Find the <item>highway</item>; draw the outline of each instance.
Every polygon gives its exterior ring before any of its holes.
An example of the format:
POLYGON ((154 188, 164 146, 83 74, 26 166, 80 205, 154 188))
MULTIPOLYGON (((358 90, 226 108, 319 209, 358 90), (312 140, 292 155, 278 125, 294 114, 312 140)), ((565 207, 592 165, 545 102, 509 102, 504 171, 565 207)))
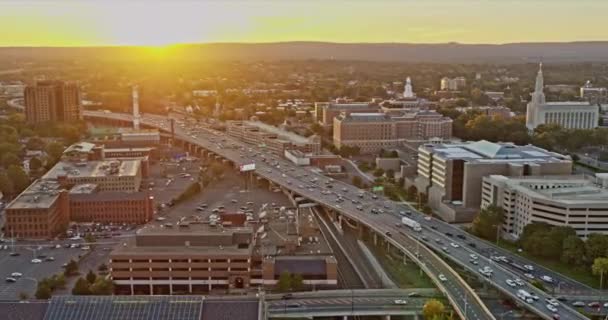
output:
MULTIPOLYGON (((551 297, 525 282, 521 285, 511 286, 506 282, 520 277, 510 270, 489 258, 481 245, 474 248, 466 244, 474 238, 457 229, 416 212, 404 204, 393 202, 381 196, 374 199, 368 192, 359 198, 361 190, 351 185, 337 181, 328 182, 328 177, 304 167, 298 167, 285 160, 234 139, 222 133, 200 127, 196 128, 176 121, 175 132, 180 139, 202 147, 229 160, 238 165, 255 162, 257 175, 359 222, 381 235, 394 246, 411 253, 417 252, 413 258, 448 297, 463 318, 470 319, 490 319, 494 318, 468 285, 443 261, 431 249, 440 252, 446 257, 472 272, 477 274, 480 267, 490 267, 493 271, 491 277, 479 276, 487 279, 489 284, 518 301, 526 308, 546 319, 557 317, 564 319, 587 319, 567 305, 558 304, 556 312, 550 311, 545 300, 551 297), (399 223, 400 215, 411 212, 411 218, 420 222, 424 230, 417 233, 399 223), (521 289, 538 296, 538 300, 523 301, 516 296, 521 289), (470 254, 477 254, 478 265, 473 265, 470 261, 470 254), (382 210, 385 213, 375 214, 370 213, 371 209, 382 210), (457 237, 458 233, 463 235, 463 239, 457 237)), ((145 115, 142 119, 144 124, 167 130, 169 125, 165 117, 153 115, 145 115)), ((85 115, 128 121, 132 116, 124 114, 113 114, 87 111, 85 115)), ((475 243, 483 240, 474 239, 475 243)))
POLYGON ((288 318, 292 317, 299 318, 308 318, 314 316, 326 316, 324 317, 351 315, 355 316, 372 315, 407 315, 420 314, 424 304, 430 297, 437 297, 438 293, 433 290, 417 291, 395 289, 373 290, 343 290, 319 291, 308 293, 296 293, 286 296, 271 295, 265 298, 266 313, 269 318, 275 317, 288 318))

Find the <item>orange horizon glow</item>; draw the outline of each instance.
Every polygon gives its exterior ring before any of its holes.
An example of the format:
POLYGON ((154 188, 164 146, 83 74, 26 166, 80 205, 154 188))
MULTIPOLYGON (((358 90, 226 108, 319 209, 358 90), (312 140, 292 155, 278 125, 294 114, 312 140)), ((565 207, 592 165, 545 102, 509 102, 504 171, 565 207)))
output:
POLYGON ((186 0, 166 1, 138 1, 16 0, 0 1, 0 46, 144 46, 156 48, 179 44, 230 42, 255 43, 298 41, 313 41, 351 43, 359 42, 378 43, 391 42, 414 43, 486 43, 592 41, 608 40, 604 13, 608 11, 608 1, 582 0, 575 1, 557 0, 386 0, 368 1, 364 0, 306 1, 251 0, 201 1, 186 0))

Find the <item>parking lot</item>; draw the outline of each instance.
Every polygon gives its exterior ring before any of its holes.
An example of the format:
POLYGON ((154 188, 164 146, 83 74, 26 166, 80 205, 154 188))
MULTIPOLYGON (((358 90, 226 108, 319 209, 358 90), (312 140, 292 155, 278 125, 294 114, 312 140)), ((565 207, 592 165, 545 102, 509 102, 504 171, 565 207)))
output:
POLYGON ((0 284, 0 300, 14 299, 18 298, 21 292, 27 293, 31 297, 34 295, 38 281, 44 278, 63 271, 63 265, 72 259, 78 260, 78 257, 88 253, 80 248, 67 248, 52 249, 48 246, 40 248, 37 244, 30 245, 23 243, 17 243, 14 248, 14 251, 20 255, 16 256, 11 256, 12 251, 8 243, 9 248, 0 251, 0 274, 3 278, 0 284), (22 277, 16 277, 17 281, 13 283, 5 282, 5 278, 10 276, 14 272, 22 273, 22 277), (36 263, 31 261, 38 258, 42 262, 36 263))

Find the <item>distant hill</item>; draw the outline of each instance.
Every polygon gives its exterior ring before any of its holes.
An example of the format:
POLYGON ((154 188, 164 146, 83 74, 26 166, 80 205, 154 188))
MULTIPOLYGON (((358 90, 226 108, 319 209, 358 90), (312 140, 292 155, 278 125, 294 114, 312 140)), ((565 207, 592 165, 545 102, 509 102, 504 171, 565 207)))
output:
MULTIPOLYGON (((175 59, 200 60, 239 60, 243 61, 260 60, 290 60, 321 59, 408 62, 471 63, 521 63, 543 61, 552 63, 567 62, 608 62, 608 41, 602 42, 540 43, 517 43, 497 45, 485 44, 460 44, 456 43, 438 44, 371 43, 358 43, 292 42, 248 44, 244 43, 220 43, 180 45, 173 57, 175 59)), ((0 59, 12 58, 71 59, 86 56, 90 58, 114 59, 133 58, 132 50, 128 47, 38 48, 13 47, 0 48, 0 59)))

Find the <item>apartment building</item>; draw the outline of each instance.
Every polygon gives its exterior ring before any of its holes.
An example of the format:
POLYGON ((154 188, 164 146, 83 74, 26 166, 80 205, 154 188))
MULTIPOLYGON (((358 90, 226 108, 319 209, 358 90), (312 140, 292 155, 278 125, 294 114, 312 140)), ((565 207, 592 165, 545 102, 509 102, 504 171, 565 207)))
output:
POLYGON ((502 226, 503 237, 515 240, 520 237, 526 225, 536 222, 541 222, 556 226, 569 226, 575 229, 578 236, 585 239, 591 233, 608 234, 608 174, 598 174, 594 177, 581 175, 508 177, 501 175, 491 175, 483 178, 482 195, 482 208, 491 205, 502 207, 504 214, 504 222, 502 226))
POLYGON ((520 176, 543 175, 569 175, 572 171, 572 161, 570 157, 542 149, 532 145, 520 146, 509 143, 495 143, 483 141, 448 144, 429 144, 421 145, 418 150, 417 177, 406 180, 407 185, 415 185, 418 191, 428 194, 428 202, 432 209, 443 219, 449 222, 465 222, 473 220, 481 204, 482 177, 497 174, 516 177, 520 176))
POLYGON ((68 122, 82 119, 81 93, 78 84, 60 81, 39 81, 33 86, 27 86, 24 91, 25 113, 27 121, 31 123, 37 123, 49 121, 55 121, 68 122))
POLYGON ((285 271, 302 274, 304 279, 304 284, 335 287, 337 283, 337 265, 334 257, 299 257, 277 256, 273 257, 261 255, 255 246, 257 236, 251 225, 236 227, 211 226, 207 224, 192 223, 170 227, 151 227, 143 229, 123 246, 116 248, 110 255, 110 273, 115 285, 115 294, 150 294, 157 295, 193 293, 200 294, 215 291, 241 291, 254 286, 267 285, 271 286, 276 284, 281 273, 285 271))
POLYGON ((344 146, 359 147, 362 153, 374 153, 382 149, 397 147, 404 142, 411 139, 450 138, 452 133, 452 120, 433 111, 424 110, 411 112, 385 113, 343 113, 334 119, 333 136, 334 145, 338 148, 344 146))

